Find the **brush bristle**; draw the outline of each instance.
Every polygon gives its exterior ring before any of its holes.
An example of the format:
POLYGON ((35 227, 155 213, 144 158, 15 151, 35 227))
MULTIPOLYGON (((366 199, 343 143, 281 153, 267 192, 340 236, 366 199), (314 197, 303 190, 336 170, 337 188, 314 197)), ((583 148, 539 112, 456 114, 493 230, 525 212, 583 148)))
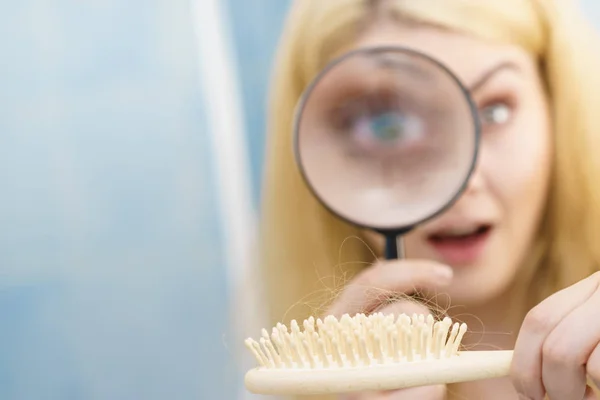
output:
POLYGON ((246 339, 245 344, 255 357, 260 366, 269 369, 304 369, 341 368, 376 365, 451 357, 457 354, 462 339, 467 329, 466 324, 453 323, 449 317, 437 322, 432 316, 402 314, 397 317, 376 313, 368 316, 361 314, 351 317, 346 314, 340 320, 330 315, 323 320, 311 318, 304 321, 301 328, 295 320, 291 321, 289 328, 279 322, 269 335, 266 329, 262 329, 262 336, 258 341, 251 338, 246 339))

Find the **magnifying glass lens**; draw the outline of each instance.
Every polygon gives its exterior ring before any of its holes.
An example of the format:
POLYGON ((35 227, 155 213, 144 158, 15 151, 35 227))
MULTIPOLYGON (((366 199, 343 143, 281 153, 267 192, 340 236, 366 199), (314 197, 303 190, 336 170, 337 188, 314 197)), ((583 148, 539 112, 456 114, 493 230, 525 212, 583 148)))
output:
POLYGON ((423 54, 401 48, 380 48, 353 52, 329 65, 313 83, 303 98, 296 123, 296 152, 303 175, 315 195, 332 211, 344 219, 357 225, 378 230, 391 230, 414 225, 436 214, 454 200, 462 190, 473 168, 478 142, 478 128, 473 105, 466 90, 447 68, 423 54))

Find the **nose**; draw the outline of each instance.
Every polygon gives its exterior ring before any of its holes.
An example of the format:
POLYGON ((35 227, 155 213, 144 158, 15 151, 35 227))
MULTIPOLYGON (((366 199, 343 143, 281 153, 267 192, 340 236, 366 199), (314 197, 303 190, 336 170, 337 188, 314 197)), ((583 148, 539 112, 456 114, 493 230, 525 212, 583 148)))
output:
POLYGON ((485 180, 484 179, 483 169, 481 159, 478 159, 472 172, 463 195, 470 195, 475 194, 479 192, 483 189, 485 180))

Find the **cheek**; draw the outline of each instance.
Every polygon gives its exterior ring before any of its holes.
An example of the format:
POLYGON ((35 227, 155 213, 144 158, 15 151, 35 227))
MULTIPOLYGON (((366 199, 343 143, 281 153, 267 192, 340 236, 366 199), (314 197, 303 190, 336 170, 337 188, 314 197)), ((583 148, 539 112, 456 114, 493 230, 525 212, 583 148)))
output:
POLYGON ((483 146, 486 159, 486 166, 488 181, 491 190, 509 216, 522 218, 529 222, 538 215, 544 205, 550 172, 550 168, 552 155, 551 134, 546 114, 542 112, 537 113, 533 112, 518 119, 503 132, 492 134, 484 140, 483 146))

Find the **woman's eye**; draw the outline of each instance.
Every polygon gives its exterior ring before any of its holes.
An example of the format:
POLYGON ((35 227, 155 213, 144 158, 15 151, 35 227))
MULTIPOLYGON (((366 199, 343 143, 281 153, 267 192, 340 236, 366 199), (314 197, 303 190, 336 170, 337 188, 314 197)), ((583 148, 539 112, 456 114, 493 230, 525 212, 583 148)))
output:
POLYGON ((421 121, 417 118, 395 112, 385 113, 364 117, 357 121, 351 130, 353 138, 358 144, 367 147, 375 147, 402 146, 421 138, 423 134, 423 129, 421 121))
POLYGON ((381 140, 387 142, 399 139, 406 135, 408 133, 406 119, 404 116, 391 113, 387 113, 371 118, 369 125, 374 137, 378 140, 381 140))
POLYGON ((512 110, 508 104, 501 102, 497 102, 484 107, 481 111, 481 120, 484 125, 501 125, 506 123, 509 121, 512 114, 512 110))

